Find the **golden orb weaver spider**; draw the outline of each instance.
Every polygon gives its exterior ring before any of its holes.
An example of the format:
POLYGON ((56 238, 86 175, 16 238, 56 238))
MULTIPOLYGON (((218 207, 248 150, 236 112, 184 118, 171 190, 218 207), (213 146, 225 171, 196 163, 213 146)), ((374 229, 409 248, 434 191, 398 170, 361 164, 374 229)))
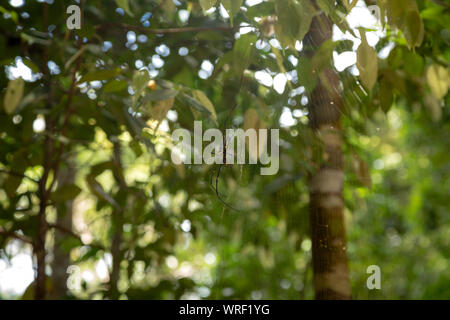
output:
POLYGON ((235 135, 227 136, 229 135, 223 135, 223 141, 221 153, 222 153, 222 163, 218 164, 218 168, 213 170, 213 174, 211 175, 210 182, 210 186, 215 193, 220 202, 228 208, 234 211, 239 212, 239 210, 232 206, 224 200, 224 196, 219 192, 219 183, 221 171, 224 166, 228 166, 232 164, 227 162, 227 155, 231 155, 234 159, 234 150, 228 151, 228 145, 235 137, 235 135), (213 177, 216 178, 213 184, 213 177))

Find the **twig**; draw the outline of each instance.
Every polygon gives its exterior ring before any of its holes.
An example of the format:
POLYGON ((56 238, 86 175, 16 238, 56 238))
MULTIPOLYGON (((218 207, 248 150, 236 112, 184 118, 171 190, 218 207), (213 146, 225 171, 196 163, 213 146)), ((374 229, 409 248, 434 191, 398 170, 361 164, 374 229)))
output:
POLYGON ((33 245, 33 241, 28 237, 24 235, 19 234, 15 232, 6 230, 1 227, 0 228, 0 235, 1 235, 19 240, 26 243, 33 245))
POLYGON ((55 229, 59 231, 69 235, 74 238, 78 240, 84 245, 90 246, 93 247, 100 249, 105 250, 105 249, 102 245, 93 243, 87 244, 86 245, 78 234, 77 234, 72 230, 61 225, 54 223, 48 223, 47 226, 50 229, 55 229))
MULTIPOLYGON (((120 272, 120 263, 123 258, 123 252, 121 249, 121 243, 123 239, 124 209, 126 208, 121 208, 113 212, 112 219, 112 223, 115 230, 112 239, 111 247, 112 261, 112 269, 110 275, 109 288, 108 295, 110 299, 117 299, 119 296, 119 292, 117 284, 119 280, 120 272)), ((119 140, 115 140, 113 146, 113 162, 114 166, 113 173, 115 180, 118 181, 122 189, 127 190, 128 188, 123 174, 123 170, 121 154, 121 145, 119 140)), ((127 198, 127 204, 128 203, 129 198, 127 198)))
POLYGON ((240 211, 229 204, 224 200, 219 192, 219 181, 221 169, 223 165, 224 164, 220 164, 218 169, 215 184, 215 188, 212 189, 215 191, 217 197, 222 204, 233 211, 240 212, 240 211))
MULTIPOLYGON (((46 191, 46 187, 51 167, 51 158, 53 153, 54 141, 49 136, 45 136, 44 145, 43 170, 43 174, 39 181, 38 187, 39 205, 39 211, 37 217, 37 231, 36 236, 33 240, 33 252, 36 257, 36 271, 34 296, 35 300, 45 300, 47 292, 45 271, 46 265, 46 251, 45 244, 47 231, 46 220, 46 213, 48 194, 46 191)), ((49 92, 48 101, 50 108, 53 104, 52 83, 48 65, 48 45, 44 47, 42 54, 42 68, 49 92)), ((44 2, 43 11, 42 26, 45 31, 48 27, 48 4, 44 2)), ((50 133, 52 133, 53 125, 52 120, 46 117, 46 128, 49 128, 50 133)))
POLYGON ((208 27, 193 27, 175 28, 155 29, 151 29, 139 26, 137 26, 121 23, 108 23, 95 26, 96 30, 105 29, 109 29, 112 27, 120 28, 124 29, 137 31, 141 33, 152 34, 168 34, 181 33, 191 32, 214 31, 232 31, 236 29, 228 26, 208 27))
POLYGON ((24 178, 38 184, 39 182, 39 181, 28 176, 24 174, 15 172, 14 171, 10 171, 2 169, 0 169, 0 173, 8 174, 14 176, 24 178))

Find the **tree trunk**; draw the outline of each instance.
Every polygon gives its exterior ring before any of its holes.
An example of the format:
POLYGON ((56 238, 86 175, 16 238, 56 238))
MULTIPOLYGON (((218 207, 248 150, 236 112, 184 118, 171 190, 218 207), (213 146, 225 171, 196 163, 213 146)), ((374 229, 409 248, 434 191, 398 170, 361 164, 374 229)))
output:
MULTIPOLYGON (((115 209, 112 216, 112 220, 114 231, 111 248, 112 260, 112 270, 110 274, 109 288, 108 297, 112 300, 116 300, 120 298, 120 293, 118 288, 118 284, 120 277, 120 272, 121 268, 120 266, 123 256, 121 246, 123 238, 123 208, 115 209)), ((114 142, 113 155, 113 160, 115 169, 114 174, 115 180, 119 183, 120 189, 125 190, 128 188, 123 175, 123 169, 121 157, 121 147, 120 142, 114 142)))
MULTIPOLYGON (((68 235, 57 229, 55 229, 55 238, 53 251, 52 272, 52 293, 50 297, 52 299, 62 299, 67 296, 67 283, 68 277, 67 270, 70 264, 70 257, 69 253, 61 249, 61 245, 64 240, 67 239, 68 235)), ((65 202, 57 207, 57 213, 56 224, 67 230, 72 230, 72 222, 74 201, 73 199, 65 202)), ((68 184, 73 184, 74 182, 76 172, 72 164, 69 163, 67 169, 60 172, 58 179, 58 188, 68 184)))
MULTIPOLYGON (((36 267, 35 290, 34 296, 35 300, 45 300, 47 292, 46 283, 46 250, 45 246, 47 231, 47 220, 46 213, 48 197, 46 187, 51 165, 51 155, 53 151, 53 143, 48 135, 45 139, 44 161, 43 165, 44 169, 43 175, 39 181, 39 188, 38 192, 40 200, 39 207, 39 211, 37 217, 37 233, 35 238, 33 241, 33 251, 36 258, 36 267)), ((52 122, 46 119, 46 128, 52 128, 52 122)))
MULTIPOLYGON (((329 66, 319 74, 318 84, 309 96, 309 118, 310 124, 315 130, 324 147, 323 158, 318 165, 319 169, 310 179, 309 187, 310 195, 310 227, 312 248, 315 295, 316 299, 351 299, 351 292, 347 261, 345 231, 343 211, 344 207, 343 196, 344 173, 342 167, 342 135, 340 123, 340 118, 342 107, 342 99, 339 90, 339 82, 338 75, 331 66, 331 60, 329 66)), ((314 18, 309 32, 304 39, 305 52, 310 58, 325 41, 332 39, 332 23, 329 18, 322 14, 314 18)))
POLYGON ((38 224, 37 231, 37 235, 35 239, 33 247, 36 258, 36 264, 35 295, 35 300, 45 300, 47 292, 46 287, 46 277, 45 273, 46 263, 46 252, 45 243, 47 231, 46 210, 45 200, 44 202, 41 202, 40 207, 37 224, 38 224))

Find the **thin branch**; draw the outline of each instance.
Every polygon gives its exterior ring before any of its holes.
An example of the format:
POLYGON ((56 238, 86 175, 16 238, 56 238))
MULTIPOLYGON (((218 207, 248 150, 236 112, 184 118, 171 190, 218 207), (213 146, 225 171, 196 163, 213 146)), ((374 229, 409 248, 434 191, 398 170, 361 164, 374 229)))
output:
POLYGON ((18 177, 24 178, 28 180, 38 184, 39 182, 39 181, 28 176, 24 174, 15 172, 14 171, 10 171, 2 169, 0 169, 0 173, 2 173, 18 177))
POLYGON ((441 0, 430 0, 433 2, 438 5, 445 7, 446 9, 450 9, 450 4, 447 3, 441 0))
MULTIPOLYGON (((47 294, 47 290, 45 277, 46 259, 46 253, 45 244, 47 231, 46 224, 46 212, 48 196, 46 188, 51 166, 51 158, 53 153, 54 141, 49 136, 45 136, 44 145, 43 167, 44 171, 39 181, 38 188, 39 202, 39 211, 37 217, 37 231, 33 243, 33 252, 36 258, 36 270, 34 298, 37 300, 44 300, 47 294)), ((54 102, 51 76, 48 65, 48 45, 46 45, 43 50, 42 55, 42 69, 47 88, 49 92, 48 98, 48 104, 51 108, 54 102)), ((44 2, 42 16, 42 27, 44 31, 48 28, 48 4, 44 2)), ((45 117, 46 127, 52 134, 53 128, 53 122, 49 117, 45 117)))
POLYGON ((1 227, 0 228, 0 235, 4 235, 2 236, 13 238, 29 244, 32 245, 33 245, 33 241, 28 237, 24 235, 19 234, 15 232, 6 230, 1 227))
POLYGON ((137 31, 141 33, 152 34, 168 34, 181 33, 191 32, 214 31, 222 31, 226 32, 235 30, 235 28, 227 26, 209 27, 193 27, 175 28, 155 29, 151 29, 143 27, 120 23, 109 23, 96 26, 96 30, 105 29, 109 29, 112 27, 121 28, 123 29, 137 31))
POLYGON ((105 249, 102 245, 93 243, 87 244, 86 245, 78 234, 77 234, 72 230, 61 225, 54 223, 48 223, 47 225, 49 229, 54 229, 66 234, 78 240, 84 245, 90 246, 93 247, 100 249, 105 250, 105 249))

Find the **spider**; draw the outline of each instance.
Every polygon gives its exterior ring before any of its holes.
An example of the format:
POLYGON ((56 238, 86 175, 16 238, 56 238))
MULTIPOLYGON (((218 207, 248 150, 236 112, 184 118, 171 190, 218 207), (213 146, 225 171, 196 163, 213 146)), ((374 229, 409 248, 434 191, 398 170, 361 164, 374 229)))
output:
POLYGON ((233 151, 227 151, 227 147, 230 141, 234 140, 234 135, 229 136, 225 135, 223 137, 223 144, 221 152, 223 157, 222 162, 217 169, 213 170, 213 174, 211 175, 210 182, 210 186, 215 193, 220 202, 231 210, 239 212, 240 211, 229 204, 224 200, 224 196, 219 191, 219 182, 221 171, 223 167, 231 165, 230 163, 227 163, 227 155, 235 156, 234 155, 233 151), (215 181, 212 180, 215 176, 215 181))
MULTIPOLYGON (((219 180, 221 171, 223 166, 231 165, 227 163, 227 147, 228 143, 234 139, 234 135, 227 137, 227 135, 223 135, 223 148, 222 146, 223 159, 222 164, 219 164, 215 178, 215 184, 212 183, 213 175, 211 177, 210 185, 213 190, 216 194, 217 197, 222 204, 234 211, 240 212, 238 210, 226 202, 223 198, 219 191, 219 180)), ((243 73, 240 78, 238 86, 238 90, 237 95, 240 92, 242 87, 248 88, 248 80, 243 73)), ((232 119, 233 113, 238 106, 238 103, 236 102, 229 112, 227 118, 224 123, 225 123, 224 128, 232 119)), ((213 174, 214 174, 215 170, 214 169, 213 174)), ((249 63, 249 58, 248 61, 249 63)))

